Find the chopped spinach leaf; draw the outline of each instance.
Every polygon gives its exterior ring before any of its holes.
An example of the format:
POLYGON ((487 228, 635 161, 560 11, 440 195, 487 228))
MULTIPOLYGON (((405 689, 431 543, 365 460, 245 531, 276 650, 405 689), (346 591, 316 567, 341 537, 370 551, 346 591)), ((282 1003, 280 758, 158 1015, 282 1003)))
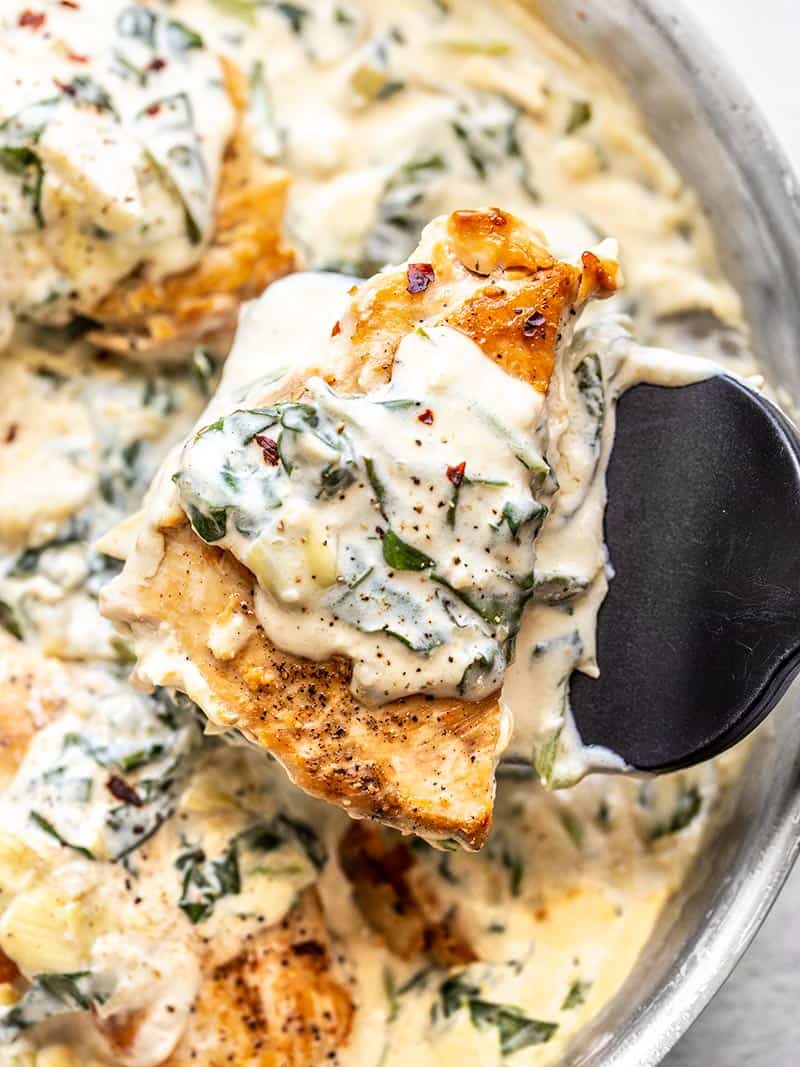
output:
POLYGON ((173 52, 184 52, 195 49, 201 49, 205 46, 202 36, 180 21, 170 19, 166 25, 166 38, 168 45, 173 52))
POLYGON ((62 846, 74 851, 88 859, 93 860, 95 859, 94 855, 87 849, 82 846, 73 844, 65 839, 52 824, 52 823, 39 813, 35 811, 31 810, 29 814, 31 819, 43 832, 52 837, 62 846))
POLYGON ((227 508, 217 508, 209 507, 205 513, 190 503, 187 508, 190 521, 193 528, 200 538, 207 543, 213 543, 223 538, 227 530, 227 508))
POLYGON ((25 147, 12 147, 0 147, 0 167, 8 173, 21 178, 23 195, 30 199, 32 212, 39 228, 43 228, 45 224, 41 204, 42 187, 44 178, 44 169, 39 157, 32 149, 25 147))
POLYGON ((688 827, 694 820, 701 810, 702 806, 702 798, 699 789, 695 784, 682 790, 679 795, 674 809, 670 817, 665 821, 657 824, 650 830, 648 840, 654 841, 679 832, 688 827))
POLYGON ((507 526, 513 540, 519 542, 519 530, 528 523, 532 523, 531 540, 535 537, 548 511, 546 506, 535 500, 531 500, 521 504, 511 501, 507 501, 503 508, 500 521, 492 528, 499 531, 504 523, 507 526))
POLYGON ((575 370, 577 385, 587 412, 592 422, 591 436, 594 444, 598 442, 602 431, 605 412, 605 395, 603 384, 602 368, 599 357, 596 353, 591 353, 584 358, 575 370))
POLYGON ((564 133, 571 135, 575 133, 590 121, 592 117, 592 104, 587 100, 576 100, 572 102, 564 133))
POLYGON ((558 1024, 528 1017, 519 1008, 500 1005, 481 1000, 470 1000, 469 1007, 471 1020, 477 1029, 496 1028, 499 1036, 501 1055, 506 1056, 525 1048, 549 1042, 558 1028, 558 1024))
POLYGON ((15 638, 20 641, 24 639, 24 632, 21 615, 18 608, 4 600, 0 599, 0 628, 4 629, 15 638))
POLYGON ((213 381, 216 374, 217 364, 210 354, 201 347, 196 347, 192 354, 190 369, 193 377, 203 395, 207 397, 211 395, 213 381))
POLYGON ((302 35, 306 21, 310 16, 310 12, 307 8, 296 3, 288 2, 285 0, 280 0, 272 5, 274 9, 287 21, 293 33, 299 36, 302 35))
POLYGON ((333 497, 343 492, 355 482, 355 475, 351 465, 340 466, 338 462, 327 465, 321 473, 321 486, 318 495, 324 497, 333 497))
POLYGON ((88 75, 76 75, 69 83, 65 83, 63 90, 68 96, 81 103, 89 105, 101 111, 108 111, 116 115, 116 111, 109 93, 97 82, 88 75))
POLYGON ((374 462, 371 458, 366 457, 364 461, 369 481, 381 513, 386 518, 385 510, 386 496, 385 487, 376 472, 374 462))
POLYGON ((518 1008, 494 1003, 480 998, 480 987, 471 984, 462 972, 449 978, 440 986, 440 1004, 445 1020, 463 1009, 467 1009, 472 1023, 477 1029, 497 1028, 501 1054, 507 1056, 524 1048, 548 1042, 558 1030, 558 1024, 534 1019, 527 1016, 518 1008))
POLYGON ((191 849, 178 857, 175 865, 182 875, 182 889, 178 905, 193 925, 197 924, 210 916, 217 901, 225 896, 238 894, 241 890, 241 880, 238 858, 238 844, 234 839, 219 859, 208 860, 203 850, 198 848, 191 849))
POLYGON ((389 967, 384 967, 383 976, 383 984, 388 1007, 387 1014, 387 1024, 393 1022, 397 1016, 399 1009, 398 993, 394 974, 389 967))
POLYGON ((401 571, 422 571, 435 567, 435 561, 400 538, 389 528, 385 533, 383 539, 383 555, 385 560, 393 569, 401 571))
POLYGON ((559 604, 571 599, 586 591, 589 585, 588 581, 571 575, 561 574, 550 574, 535 578, 534 595, 534 601, 550 604, 559 604))
POLYGON ((242 884, 240 854, 245 847, 254 851, 268 853, 289 842, 296 842, 316 870, 320 870, 327 861, 327 852, 313 828, 301 820, 280 813, 268 823, 256 823, 232 839, 219 859, 209 859, 201 848, 192 848, 178 856, 175 866, 182 875, 181 896, 178 905, 194 925, 206 920, 213 912, 215 904, 223 897, 240 893, 242 884))
POLYGON ((592 986, 592 982, 585 982, 579 979, 575 979, 572 983, 562 1003, 561 1008, 562 1011, 568 1011, 584 1004, 587 996, 592 986))
POLYGON ((174 385, 171 381, 162 375, 147 376, 143 389, 142 402, 143 407, 151 407, 164 416, 172 415, 177 409, 177 403, 175 394, 174 385))
POLYGON ((13 1042, 20 1033, 56 1015, 79 1011, 87 1011, 107 998, 107 994, 100 988, 96 978, 87 971, 60 974, 56 973, 41 974, 34 977, 30 986, 19 1001, 10 1007, 0 1009, 0 1041, 4 1044, 13 1042))

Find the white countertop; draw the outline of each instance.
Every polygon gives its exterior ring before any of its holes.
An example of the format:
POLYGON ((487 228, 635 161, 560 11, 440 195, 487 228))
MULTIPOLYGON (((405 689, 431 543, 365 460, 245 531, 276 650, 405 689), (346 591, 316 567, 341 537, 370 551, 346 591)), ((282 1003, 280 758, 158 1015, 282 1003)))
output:
MULTIPOLYGON (((800 1067, 800 866, 795 871, 766 923, 737 970, 694 1027, 664 1061, 664 1067, 800 1067)), ((748 0, 692 0, 693 13, 735 65, 779 135, 796 167, 800 170, 800 4, 797 0, 760 0, 756 5, 748 0)))

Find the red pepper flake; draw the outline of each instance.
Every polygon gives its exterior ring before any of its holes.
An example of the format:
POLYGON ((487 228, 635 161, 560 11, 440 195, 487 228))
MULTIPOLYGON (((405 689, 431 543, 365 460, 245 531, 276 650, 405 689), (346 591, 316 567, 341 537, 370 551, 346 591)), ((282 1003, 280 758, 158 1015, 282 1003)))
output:
POLYGON ((447 477, 453 485, 457 488, 461 486, 465 475, 465 469, 466 463, 463 461, 455 466, 448 466, 446 472, 447 477))
POLYGON ((29 28, 35 31, 39 29, 45 24, 46 18, 46 14, 26 9, 18 16, 18 24, 20 27, 29 28))
POLYGON ((267 464, 273 466, 277 466, 279 462, 279 454, 277 442, 273 439, 265 435, 257 434, 254 437, 255 442, 261 447, 264 459, 267 464))
POLYGON ((158 114, 161 110, 161 105, 157 103, 150 104, 145 110, 148 116, 154 116, 158 114))
POLYGON ((8 427, 4 436, 4 444, 10 444, 14 442, 17 436, 18 430, 18 423, 11 423, 8 427))
POLYGON ((410 294, 415 294, 426 291, 430 284, 435 281, 435 272, 431 263, 409 263, 407 270, 408 283, 407 290, 410 294))
POLYGON ((434 421, 434 412, 429 408, 427 408, 417 416, 418 421, 426 425, 432 425, 434 421))
POLYGON ((80 10, 80 4, 74 0, 60 0, 60 6, 73 10, 80 10))
POLYGON ((58 89, 66 95, 73 97, 76 96, 76 90, 73 85, 63 82, 56 78, 53 78, 54 82, 58 89))
POLYGON ((89 62, 89 57, 85 55, 76 53, 70 52, 67 58, 72 62, 84 64, 89 62))
POLYGON ((542 329, 546 324, 546 318, 541 312, 532 312, 525 320, 523 324, 523 335, 527 338, 542 337, 542 329))
POLYGON ((142 799, 134 788, 120 776, 112 775, 106 783, 106 787, 113 796, 124 804, 130 805, 136 807, 142 807, 143 803, 142 799))
POLYGON ((161 57, 156 57, 151 60, 146 69, 152 72, 157 72, 163 70, 167 65, 167 61, 161 57))
POLYGON ((332 328, 331 333, 331 337, 335 337, 339 335, 342 329, 340 320, 337 320, 332 328))

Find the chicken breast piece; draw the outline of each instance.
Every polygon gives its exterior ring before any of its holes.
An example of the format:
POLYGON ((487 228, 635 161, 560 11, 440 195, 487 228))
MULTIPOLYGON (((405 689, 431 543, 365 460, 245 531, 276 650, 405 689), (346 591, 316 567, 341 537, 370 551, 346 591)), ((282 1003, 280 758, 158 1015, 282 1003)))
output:
MULTIPOLYGON (((176 462, 173 454, 157 480, 123 572, 104 592, 101 609, 133 640, 139 656, 136 678, 145 685, 168 684, 184 689, 218 727, 237 730, 251 742, 275 754, 298 786, 357 815, 431 838, 452 839, 473 850, 482 846, 491 824, 495 766, 508 734, 496 692, 477 700, 420 694, 376 706, 357 700, 351 690, 352 662, 343 656, 321 661, 283 652, 256 621, 254 575, 229 552, 204 542, 188 522, 170 481, 176 462), (220 630, 236 637, 221 648, 220 630)), ((475 341, 486 357, 546 394, 559 346, 581 306, 592 297, 612 294, 618 282, 616 261, 586 251, 580 267, 556 260, 523 222, 497 209, 454 213, 429 225, 410 264, 385 270, 351 294, 350 303, 332 329, 339 355, 332 365, 298 369, 258 396, 256 406, 303 397, 307 376, 320 373, 338 393, 361 393, 388 382, 399 343, 418 327, 450 326, 475 341)))
MULTIPOLYGON (((302 891, 283 920, 238 939, 236 955, 221 958, 217 944, 206 944, 199 931, 193 943, 199 958, 199 988, 184 1032, 163 1067, 182 1067, 201 1062, 206 1067, 220 1067, 233 1063, 246 1067, 307 1067, 329 1061, 331 1054, 348 1040, 354 1009, 348 979, 342 966, 343 954, 329 933, 319 895, 313 886, 302 891)), ((0 785, 5 789, 19 767, 34 735, 69 709, 75 693, 83 696, 92 674, 49 658, 0 633, 0 785)), ((142 1030, 153 1027, 152 1006, 107 1017, 93 1016, 91 1022, 113 1062, 128 1062, 142 1030)), ((27 987, 13 959, 0 951, 0 983, 16 983, 19 996, 27 987)), ((146 880, 159 877, 159 868, 147 868, 142 875, 146 880)))
POLYGON ((457 915, 443 905, 407 843, 389 835, 393 833, 362 821, 353 823, 338 845, 339 862, 353 889, 354 901, 371 929, 381 936, 391 953, 407 961, 423 954, 442 969, 476 962, 478 956, 460 927, 457 915))
POLYGON ((247 88, 240 70, 229 60, 220 56, 227 90, 238 114, 238 126, 222 160, 217 199, 216 222, 213 238, 197 264, 188 270, 155 281, 137 273, 118 286, 90 312, 90 317, 101 325, 88 335, 97 346, 135 358, 181 357, 194 344, 202 341, 226 343, 233 333, 241 303, 259 295, 269 283, 295 268, 295 255, 282 233, 289 179, 287 172, 264 161, 255 150, 246 114, 247 88))
MULTIPOLYGON (((187 1028, 163 1067, 229 1067, 312 1067, 329 1061, 350 1035, 354 1006, 338 964, 316 890, 306 890, 284 920, 250 939, 245 949, 232 959, 204 969, 187 1028)), ((142 1021, 135 1013, 126 1017, 113 1017, 100 1025, 112 1052, 123 1057, 134 1045, 142 1021)))

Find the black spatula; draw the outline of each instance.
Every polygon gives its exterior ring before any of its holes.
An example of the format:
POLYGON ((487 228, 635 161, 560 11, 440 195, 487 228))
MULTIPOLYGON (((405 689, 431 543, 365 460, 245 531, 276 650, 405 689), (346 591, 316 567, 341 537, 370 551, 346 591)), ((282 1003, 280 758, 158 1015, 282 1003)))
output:
POLYGON ((609 747, 635 769, 651 772, 668 771, 700 762, 729 748, 756 727, 773 708, 800 667, 800 438, 785 416, 768 401, 729 376, 720 376, 682 388, 635 386, 619 403, 616 441, 608 475, 607 541, 616 574, 599 617, 598 642, 599 680, 573 674, 570 697, 583 742, 609 747))

